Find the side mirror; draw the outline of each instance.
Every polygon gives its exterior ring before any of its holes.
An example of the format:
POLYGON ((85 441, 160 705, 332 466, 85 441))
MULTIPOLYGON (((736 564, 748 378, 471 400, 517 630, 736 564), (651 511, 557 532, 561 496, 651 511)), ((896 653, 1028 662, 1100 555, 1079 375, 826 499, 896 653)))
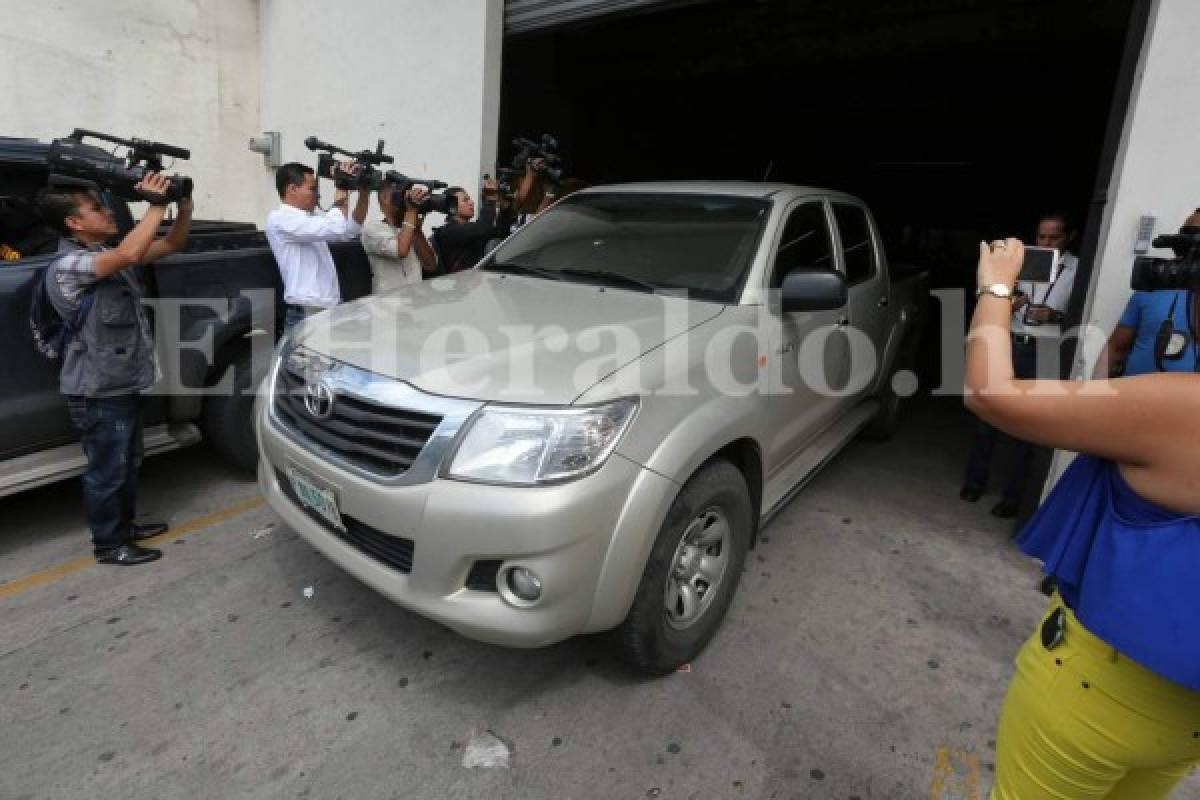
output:
POLYGON ((847 304, 848 292, 846 280, 840 272, 832 269, 797 269, 787 274, 783 281, 781 293, 781 308, 783 312, 821 311, 841 309, 847 304))

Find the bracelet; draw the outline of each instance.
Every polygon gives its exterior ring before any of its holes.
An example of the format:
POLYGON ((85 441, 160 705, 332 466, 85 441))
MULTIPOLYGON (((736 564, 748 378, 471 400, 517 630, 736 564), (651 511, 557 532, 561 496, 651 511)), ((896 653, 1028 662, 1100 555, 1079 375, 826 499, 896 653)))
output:
POLYGON ((418 227, 415 224, 406 220, 401 222, 401 227, 407 227, 415 229, 418 227))

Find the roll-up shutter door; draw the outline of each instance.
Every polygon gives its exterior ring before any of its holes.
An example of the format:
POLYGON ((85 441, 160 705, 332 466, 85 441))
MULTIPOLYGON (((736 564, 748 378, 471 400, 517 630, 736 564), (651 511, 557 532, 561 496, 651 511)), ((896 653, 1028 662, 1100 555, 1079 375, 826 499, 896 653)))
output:
POLYGON ((560 26, 626 10, 643 10, 649 7, 665 4, 671 0, 506 0, 504 23, 506 34, 516 34, 560 26))

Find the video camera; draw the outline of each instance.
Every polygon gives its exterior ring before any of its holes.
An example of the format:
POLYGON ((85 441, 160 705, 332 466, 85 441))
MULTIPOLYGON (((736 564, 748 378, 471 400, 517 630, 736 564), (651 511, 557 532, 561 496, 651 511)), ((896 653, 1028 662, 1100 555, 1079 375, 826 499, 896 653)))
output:
POLYGON ((383 176, 375 167, 384 164, 394 163, 394 158, 384 152, 384 140, 378 140, 375 151, 365 150, 353 152, 322 141, 314 136, 309 136, 304 141, 305 146, 310 150, 318 152, 318 164, 316 170, 318 177, 333 179, 337 188, 345 190, 362 189, 377 190, 383 185, 383 176), (356 174, 349 174, 337 168, 351 162, 357 167, 356 174), (344 155, 353 161, 347 162, 338 159, 336 155, 344 155))
MULTIPOLYGON (((541 159, 541 163, 534 166, 535 172, 554 185, 561 181, 563 173, 562 157, 557 153, 559 144, 556 138, 549 134, 543 134, 539 141, 521 137, 514 139, 512 143, 517 152, 512 161, 512 170, 518 173, 523 173, 528 163, 541 159)), ((512 183, 510 178, 506 183, 512 183)), ((500 175, 503 181, 504 176, 500 175)))
MULTIPOLYGON (((394 163, 394 158, 384 152, 385 142, 380 138, 374 151, 366 150, 352 152, 320 140, 314 136, 309 136, 303 141, 307 148, 318 153, 317 176, 333 179, 337 188, 347 190, 363 190, 378 191, 388 186, 393 190, 389 200, 397 207, 404 207, 404 195, 413 185, 420 184, 427 186, 432 191, 447 188, 449 184, 435 179, 413 178, 394 170, 380 171, 376 166, 394 163), (355 175, 348 174, 339 167, 349 162, 338 159, 338 155, 347 156, 358 167, 355 175)), ((446 214, 453 214, 457 207, 456 198, 445 195, 429 194, 417 208, 422 213, 436 212, 446 214)))
MULTIPOLYGON (((163 172, 163 156, 190 160, 190 151, 185 148, 137 138, 124 139, 108 134, 76 128, 68 137, 52 140, 48 156, 51 186, 107 189, 117 196, 127 201, 158 200, 136 191, 134 187, 150 172, 163 172), (82 143, 86 137, 108 142, 128 149, 124 158, 99 147, 82 143)), ((171 202, 192 196, 193 183, 190 177, 175 175, 168 177, 166 200, 171 202)))
POLYGON ((383 183, 392 187, 390 201, 393 206, 403 209, 405 202, 405 194, 415 185, 424 185, 432 192, 417 205, 418 212, 424 214, 435 212, 450 215, 457 211, 457 197, 445 194, 433 194, 435 190, 449 188, 447 183, 434 179, 412 178, 390 169, 383 176, 383 183))
POLYGON ((1166 234, 1156 237, 1152 243, 1155 248, 1168 248, 1174 250, 1176 257, 1172 259, 1142 256, 1135 259, 1131 280, 1131 289, 1146 291, 1171 290, 1185 290, 1200 291, 1200 226, 1182 226, 1177 234, 1166 234))
POLYGON ((510 167, 497 168, 497 189, 500 194, 511 197, 515 196, 518 185, 523 175, 523 171, 510 167))

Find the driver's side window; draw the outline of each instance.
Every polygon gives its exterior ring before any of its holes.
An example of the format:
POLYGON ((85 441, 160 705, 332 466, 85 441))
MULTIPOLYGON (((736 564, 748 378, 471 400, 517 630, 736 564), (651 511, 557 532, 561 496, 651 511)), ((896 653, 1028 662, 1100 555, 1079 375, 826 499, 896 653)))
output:
POLYGON ((793 210, 784 227, 775 258, 768 289, 781 289, 785 275, 796 269, 829 269, 834 267, 830 235, 823 202, 817 201, 805 203, 793 210))

